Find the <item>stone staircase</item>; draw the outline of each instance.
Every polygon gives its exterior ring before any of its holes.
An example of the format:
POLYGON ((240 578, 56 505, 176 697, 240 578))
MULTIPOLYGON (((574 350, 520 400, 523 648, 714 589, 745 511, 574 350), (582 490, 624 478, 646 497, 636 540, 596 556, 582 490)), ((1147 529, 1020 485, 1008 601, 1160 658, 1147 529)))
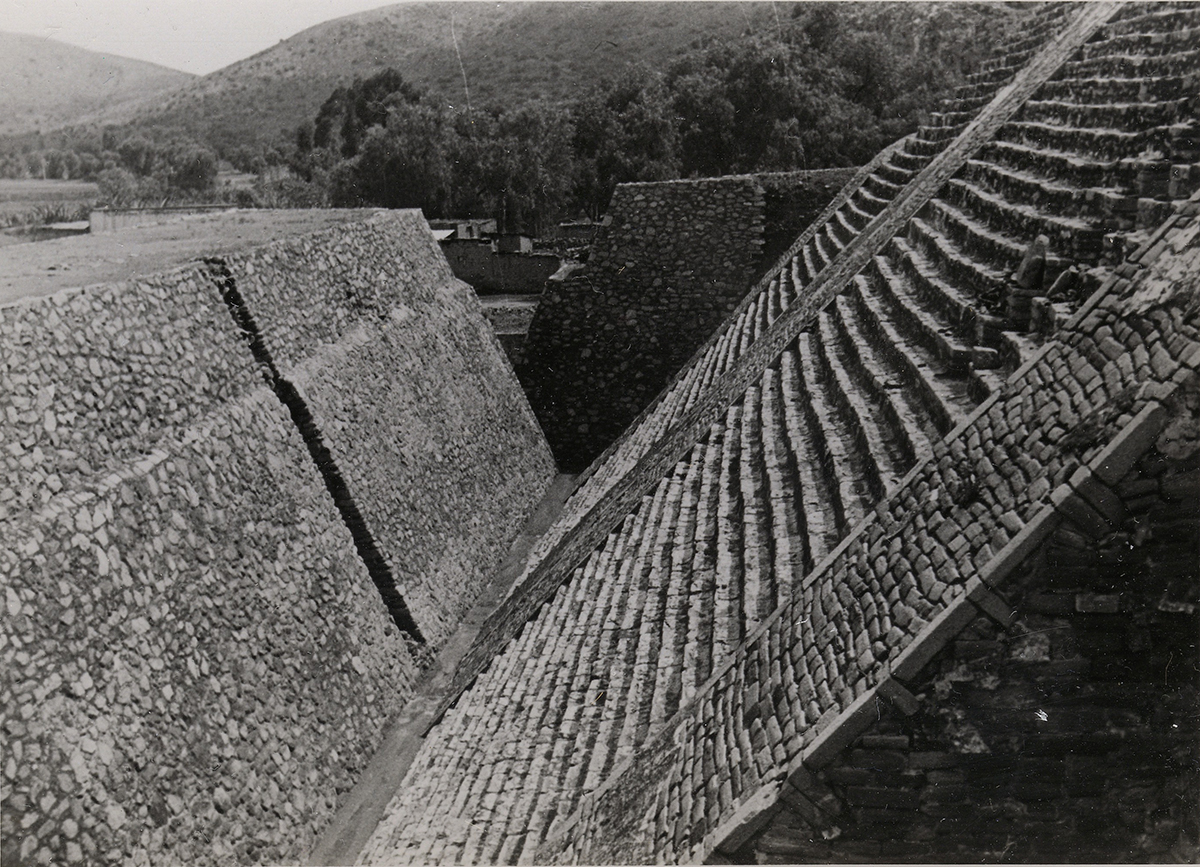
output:
MULTIPOLYGON (((1043 43, 1064 26, 1068 8, 1062 4, 1050 4, 1033 14, 1025 36, 1011 48, 1003 48, 947 100, 925 126, 881 153, 845 189, 781 259, 756 291, 752 292, 629 429, 629 433, 602 454, 580 478, 579 489, 567 503, 563 521, 542 540, 532 560, 536 561, 553 547, 579 518, 586 514, 662 435, 694 406, 699 396, 743 355, 797 299, 804 297, 805 289, 929 162, 966 127, 984 105, 1003 87, 1043 43)), ((989 392, 985 386, 975 391, 981 397, 989 392)))

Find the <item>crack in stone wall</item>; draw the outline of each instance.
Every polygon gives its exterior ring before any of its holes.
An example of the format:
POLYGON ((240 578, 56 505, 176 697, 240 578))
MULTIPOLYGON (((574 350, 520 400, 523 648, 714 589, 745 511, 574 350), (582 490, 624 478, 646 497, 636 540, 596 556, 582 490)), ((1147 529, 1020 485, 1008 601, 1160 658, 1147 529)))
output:
POLYGON ((307 405, 294 384, 280 373, 265 343, 253 315, 237 288, 236 280, 223 259, 206 257, 205 263, 234 321, 242 331, 249 348, 267 381, 280 401, 287 409, 309 452, 338 511, 351 534, 357 551, 397 626, 416 641, 424 643, 424 638, 404 599, 397 590, 394 576, 367 525, 307 405))

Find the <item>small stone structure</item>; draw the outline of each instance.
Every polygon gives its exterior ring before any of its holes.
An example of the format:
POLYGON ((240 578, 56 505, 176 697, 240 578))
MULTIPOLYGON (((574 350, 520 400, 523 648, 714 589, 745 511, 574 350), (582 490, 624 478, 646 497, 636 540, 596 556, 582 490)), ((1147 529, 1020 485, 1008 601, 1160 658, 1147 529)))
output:
POLYGON ((614 192, 606 222, 594 239, 587 270, 548 288, 531 325, 519 375, 561 467, 580 468, 611 443, 742 297, 760 260, 763 231, 763 197, 760 189, 749 176, 686 181, 622 184, 614 192))
MULTIPOLYGON (((454 281, 419 213, 318 214, 284 216, 326 228, 256 246, 219 240, 245 235, 271 215, 207 217, 208 249, 170 270, 18 301, 0 307, 1 574, 5 608, 0 633, 0 695, 5 743, 2 821, 3 863, 279 863, 302 859, 361 771, 447 625, 460 617, 554 472, 550 457, 508 365, 468 288, 454 281), (411 622, 383 603, 380 590, 400 596, 411 622)), ((46 262, 69 262, 73 241, 37 245, 46 262)), ((72 273, 82 282, 109 266, 86 255, 72 273)), ((133 228, 116 235, 130 251, 152 232, 133 228)))
POLYGON ((480 295, 505 294, 540 294, 548 278, 558 270, 561 260, 555 255, 524 252, 509 252, 495 249, 497 242, 490 240, 463 240, 455 238, 440 242, 440 246, 455 276, 467 283, 480 295))

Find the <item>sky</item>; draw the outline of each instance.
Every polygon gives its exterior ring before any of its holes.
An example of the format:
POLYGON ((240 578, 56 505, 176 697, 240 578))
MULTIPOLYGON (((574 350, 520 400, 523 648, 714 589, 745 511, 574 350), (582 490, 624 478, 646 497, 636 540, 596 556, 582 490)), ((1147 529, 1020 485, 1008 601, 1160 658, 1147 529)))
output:
POLYGON ((396 0, 0 0, 0 30, 41 36, 100 52, 144 60, 192 73, 205 74, 256 53, 304 29, 327 20, 386 5, 396 0))

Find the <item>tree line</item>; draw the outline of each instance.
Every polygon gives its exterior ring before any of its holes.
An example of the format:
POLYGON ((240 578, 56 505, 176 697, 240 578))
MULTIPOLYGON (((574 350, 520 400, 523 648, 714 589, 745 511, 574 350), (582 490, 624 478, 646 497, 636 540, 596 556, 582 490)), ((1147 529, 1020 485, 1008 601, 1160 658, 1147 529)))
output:
POLYGON ((566 105, 530 101, 511 107, 479 109, 447 105, 389 70, 334 91, 313 120, 297 129, 290 165, 296 175, 336 206, 421 207, 428 216, 498 217, 505 226, 534 232, 564 215, 599 215, 617 183, 765 171, 843 167, 864 163, 889 142, 914 130, 941 97, 947 94, 995 36, 959 10, 923 7, 919 14, 892 3, 851 16, 837 4, 798 4, 791 18, 768 32, 699 44, 661 71, 633 66, 566 105))

